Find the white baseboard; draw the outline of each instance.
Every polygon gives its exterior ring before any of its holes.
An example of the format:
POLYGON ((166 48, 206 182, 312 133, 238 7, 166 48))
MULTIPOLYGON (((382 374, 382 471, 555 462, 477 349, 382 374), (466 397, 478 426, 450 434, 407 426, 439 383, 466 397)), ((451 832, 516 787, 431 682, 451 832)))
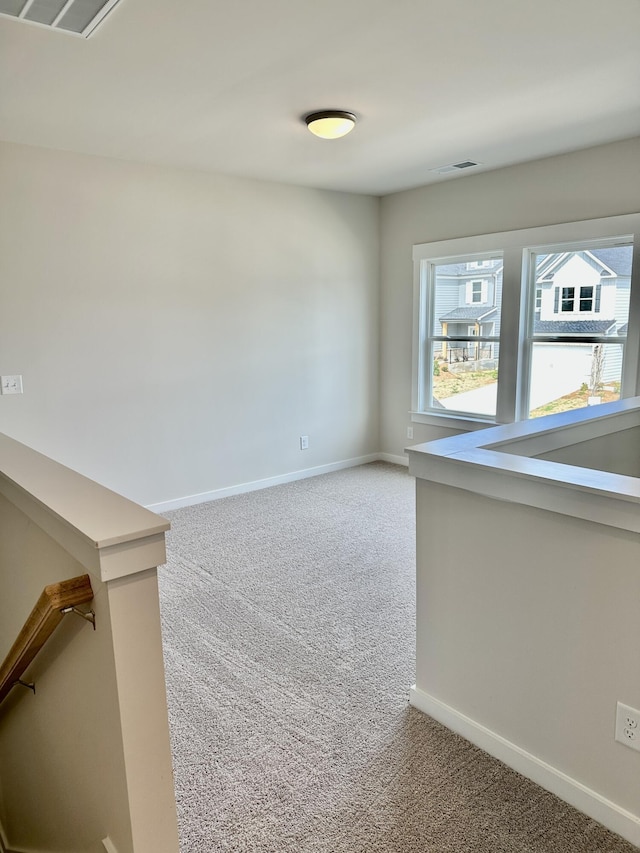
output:
POLYGON ((412 706, 432 717, 510 767, 552 793, 636 846, 640 846, 640 816, 629 812, 513 743, 442 702, 414 685, 410 692, 410 702, 412 706))
POLYGON ((404 455, 396 455, 385 453, 378 453, 377 457, 379 461, 384 461, 390 463, 404 466, 408 468, 409 461, 408 456, 404 455))
MULTIPOLYGON (((250 482, 153 504, 147 505, 147 509, 159 513, 165 512, 209 501, 215 500, 283 484, 372 462, 382 460, 382 454, 375 453, 311 468, 304 469, 273 477, 250 482)), ((397 457, 393 457, 385 461, 393 461, 397 457)))

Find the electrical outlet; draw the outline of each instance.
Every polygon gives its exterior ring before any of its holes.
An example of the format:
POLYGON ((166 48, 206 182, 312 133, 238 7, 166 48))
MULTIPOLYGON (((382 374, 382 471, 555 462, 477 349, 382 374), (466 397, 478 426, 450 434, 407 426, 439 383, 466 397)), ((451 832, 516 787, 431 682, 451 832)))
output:
POLYGON ((9 394, 23 394, 22 375, 12 375, 10 376, 0 376, 0 393, 4 395, 9 394))
POLYGON ((413 439, 413 426, 412 428, 411 426, 407 428, 407 439, 413 439))
POLYGON ((627 746, 640 752, 640 711, 618 701, 617 706, 616 717, 615 740, 627 746))
POLYGON ((300 448, 301 450, 305 450, 309 448, 309 437, 307 436, 300 436, 300 448))

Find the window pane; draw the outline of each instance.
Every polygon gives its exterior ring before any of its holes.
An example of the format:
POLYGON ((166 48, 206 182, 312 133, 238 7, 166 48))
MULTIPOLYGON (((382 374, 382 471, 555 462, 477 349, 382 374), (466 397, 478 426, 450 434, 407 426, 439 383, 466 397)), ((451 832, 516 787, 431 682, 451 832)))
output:
POLYGON ((619 344, 557 343, 534 343, 532 353, 529 411, 529 417, 537 417, 619 399, 620 393, 623 347, 619 344))
POLYGON ((453 342, 434 342, 432 352, 433 376, 433 387, 432 398, 429 402, 430 408, 460 412, 481 417, 495 418, 496 412, 498 365, 498 343, 469 340, 453 342))
POLYGON ((562 288, 562 312, 572 312, 574 305, 574 298, 575 288, 562 288))
POLYGON ((457 263, 434 264, 432 269, 433 307, 430 335, 443 336, 467 336, 469 324, 477 325, 477 336, 500 336, 500 312, 502 293, 502 258, 496 257, 481 261, 463 258, 457 263), (484 264, 480 270, 474 265, 484 264))
POLYGON ((445 341, 431 341, 427 347, 430 357, 427 370, 432 370, 431 392, 426 402, 427 408, 452 411, 477 417, 496 418, 498 356, 499 342, 486 338, 498 338, 500 334, 500 315, 502 292, 502 256, 476 258, 463 256, 454 263, 435 263, 431 266, 429 336, 450 338, 445 341))
POLYGON ((626 338, 628 323, 632 252, 632 245, 600 247, 595 243, 590 247, 545 254, 534 255, 534 279, 530 298, 534 301, 529 399, 529 416, 534 417, 619 399, 624 349, 623 345, 593 339, 609 337, 626 338), (549 340, 554 336, 570 337, 572 342, 559 343, 549 340))
POLYGON ((535 273, 530 295, 534 308, 533 336, 555 335, 625 335, 628 321, 632 252, 632 245, 599 248, 595 245, 590 248, 552 253, 540 253, 533 256, 535 273))

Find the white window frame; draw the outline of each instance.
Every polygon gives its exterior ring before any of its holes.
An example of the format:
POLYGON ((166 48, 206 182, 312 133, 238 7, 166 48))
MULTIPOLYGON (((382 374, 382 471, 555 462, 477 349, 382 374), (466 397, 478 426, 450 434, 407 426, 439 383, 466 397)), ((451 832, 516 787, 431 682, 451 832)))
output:
MULTIPOLYGON (((535 275, 530 273, 532 254, 544 252, 575 251, 584 243, 587 249, 595 243, 612 245, 633 243, 633 260, 630 294, 628 332, 626 337, 620 397, 637 396, 640 391, 640 213, 625 215, 420 244, 413 246, 414 276, 412 398, 410 416, 413 422, 463 429, 477 429, 496 423, 509 423, 527 418, 532 340, 531 332, 535 299, 526 299, 531 287, 535 294, 535 275), (428 335, 428 289, 429 271, 436 264, 454 263, 473 255, 486 260, 502 254, 503 269, 499 375, 496 418, 492 419, 430 410, 424 404, 425 391, 433 380, 426 372, 433 369, 426 355, 427 343, 432 336, 428 335)), ((616 343, 616 338, 608 337, 601 342, 616 343)))

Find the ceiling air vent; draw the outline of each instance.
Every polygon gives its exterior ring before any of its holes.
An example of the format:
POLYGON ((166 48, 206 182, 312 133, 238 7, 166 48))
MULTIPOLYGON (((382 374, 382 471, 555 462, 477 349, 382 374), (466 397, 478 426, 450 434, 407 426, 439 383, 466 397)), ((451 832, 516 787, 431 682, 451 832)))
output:
POLYGON ((0 0, 0 15, 16 18, 25 22, 35 24, 67 33, 88 37, 120 0, 0 0))
POLYGON ((478 161, 465 160, 457 163, 441 166, 428 170, 440 174, 446 174, 481 165, 478 161))

